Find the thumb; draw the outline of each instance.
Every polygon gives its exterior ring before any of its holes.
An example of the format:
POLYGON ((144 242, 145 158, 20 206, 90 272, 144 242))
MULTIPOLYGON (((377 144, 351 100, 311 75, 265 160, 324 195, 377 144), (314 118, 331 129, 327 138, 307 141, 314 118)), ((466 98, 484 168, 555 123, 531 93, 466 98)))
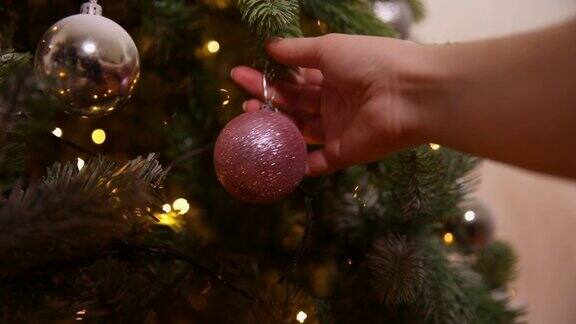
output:
POLYGON ((267 49, 270 55, 273 58, 279 62, 286 65, 297 66, 308 68, 319 68, 320 56, 320 37, 311 37, 309 38, 272 39, 267 44, 267 49))

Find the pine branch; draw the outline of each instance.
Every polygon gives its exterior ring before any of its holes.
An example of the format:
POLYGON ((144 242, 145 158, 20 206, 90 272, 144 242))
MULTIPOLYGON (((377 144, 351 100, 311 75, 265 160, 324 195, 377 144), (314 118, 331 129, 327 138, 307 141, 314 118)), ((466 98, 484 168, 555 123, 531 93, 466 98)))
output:
POLYGON ((0 86, 4 83, 6 76, 13 72, 27 63, 31 59, 31 55, 28 53, 15 53, 13 50, 10 49, 6 50, 0 51, 0 86))
POLYGON ((425 274, 425 269, 423 268, 422 259, 416 245, 408 240, 405 236, 390 235, 389 237, 381 239, 375 242, 374 246, 374 250, 369 256, 369 266, 373 284, 376 290, 377 295, 380 301, 389 305, 413 304, 418 297, 423 286, 425 274))
POLYGON ((150 155, 146 158, 138 158, 119 166, 102 158, 91 160, 79 172, 75 163, 57 164, 50 168, 42 182, 24 190, 14 188, 0 213, 0 277, 11 275, 54 261, 64 260, 88 254, 92 250, 110 243, 114 239, 125 237, 136 225, 149 220, 147 209, 160 205, 156 193, 165 174, 154 155, 150 155))
POLYGON ((330 32, 335 32, 349 34, 356 34, 393 37, 395 33, 390 27, 378 19, 374 13, 371 1, 363 0, 333 0, 329 1, 323 0, 300 0, 305 12, 309 15, 326 23, 330 32))
POLYGON ((318 306, 315 300, 309 294, 299 287, 286 283, 273 285, 259 295, 250 310, 246 323, 252 324, 263 323, 286 323, 288 318, 290 323, 300 311, 304 311, 307 315, 306 322, 314 323, 318 323, 318 306))
POLYGON ((292 0, 239 0, 239 6, 242 14, 242 18, 248 23, 252 31, 258 36, 264 38, 268 38, 276 36, 281 36, 298 22, 299 10, 299 6, 298 1, 292 0))
POLYGON ((449 265, 443 254, 442 249, 437 241, 431 241, 421 244, 421 253, 425 256, 423 264, 426 271, 425 284, 422 294, 419 299, 419 307, 423 313, 427 323, 458 324, 473 323, 474 308, 465 292, 466 284, 465 278, 459 274, 457 270, 449 265))
POLYGON ((420 0, 407 0, 408 3, 411 8, 414 18, 414 22, 419 22, 425 18, 426 12, 425 8, 423 4, 420 0))
POLYGON ((484 248, 479 252, 476 262, 474 266, 474 270, 481 274, 484 281, 490 288, 494 289, 504 287, 508 283, 515 278, 517 273, 516 269, 518 259, 512 248, 506 243, 499 241, 497 241, 484 248))
POLYGON ((263 45, 266 40, 272 37, 294 37, 302 35, 299 19, 300 9, 299 4, 297 0, 239 0, 238 5, 240 9, 243 20, 247 22, 252 32, 258 37, 261 44, 259 52, 263 56, 259 59, 268 79, 272 81, 280 77, 287 75, 291 70, 290 68, 280 64, 271 59, 266 52, 263 45))

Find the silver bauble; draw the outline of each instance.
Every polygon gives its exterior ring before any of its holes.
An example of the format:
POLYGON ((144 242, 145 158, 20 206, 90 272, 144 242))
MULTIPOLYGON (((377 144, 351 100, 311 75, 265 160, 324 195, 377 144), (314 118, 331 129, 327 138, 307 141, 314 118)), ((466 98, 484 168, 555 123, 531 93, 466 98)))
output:
POLYGON ((99 117, 110 113, 117 109, 131 94, 139 78, 140 64, 138 51, 134 42, 127 32, 119 25, 112 20, 96 14, 79 14, 62 19, 52 26, 44 35, 37 48, 35 60, 35 68, 46 90, 56 96, 62 103, 62 109, 70 113, 78 114, 84 117, 99 117))
POLYGON ((410 28, 414 22, 414 15, 411 7, 406 0, 397 0, 383 1, 379 0, 374 3, 374 10, 375 14, 379 19, 388 24, 399 34, 400 38, 405 39, 409 36, 410 28))

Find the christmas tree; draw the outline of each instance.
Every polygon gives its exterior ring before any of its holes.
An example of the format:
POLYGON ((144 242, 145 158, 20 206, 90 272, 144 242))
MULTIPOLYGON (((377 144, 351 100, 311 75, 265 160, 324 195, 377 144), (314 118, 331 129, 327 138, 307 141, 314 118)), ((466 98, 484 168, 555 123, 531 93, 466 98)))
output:
POLYGON ((0 3, 0 298, 0 322, 18 323, 87 321, 133 323, 512 323, 523 313, 510 305, 509 282, 514 278, 516 257, 508 245, 492 239, 491 212, 468 197, 476 181, 473 171, 479 160, 434 144, 411 148, 372 164, 354 167, 329 176, 305 179, 294 194, 271 205, 246 204, 234 198, 223 188, 214 171, 212 148, 221 129, 241 112, 240 105, 248 96, 229 79, 229 69, 240 64, 254 65, 265 71, 270 83, 298 72, 297 68, 279 65, 266 55, 263 44, 270 37, 318 36, 332 32, 393 37, 406 36, 409 24, 423 18, 424 10, 418 1, 329 0, 146 0, 100 1, 105 15, 123 27, 99 19, 96 1, 83 5, 83 15, 57 24, 61 19, 78 13, 79 1, 65 0, 6 1, 0 3), (123 44, 125 65, 103 66, 77 55, 77 49, 91 55, 97 50, 91 40, 116 39, 123 44), (92 104, 84 102, 86 88, 104 86, 106 91, 92 94, 92 104), (65 31, 84 42, 81 47, 66 47, 65 31), (57 62, 62 69, 49 72, 46 62, 57 62), (56 80, 42 80, 39 70, 55 76, 56 80), (100 80, 92 85, 85 80, 100 80))

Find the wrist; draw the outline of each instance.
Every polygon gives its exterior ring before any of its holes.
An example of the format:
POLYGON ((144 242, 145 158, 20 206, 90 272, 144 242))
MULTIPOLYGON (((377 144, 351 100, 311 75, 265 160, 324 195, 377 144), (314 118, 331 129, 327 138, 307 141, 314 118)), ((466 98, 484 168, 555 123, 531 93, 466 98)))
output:
POLYGON ((445 145, 449 145, 448 140, 452 135, 448 135, 456 121, 456 116, 459 94, 464 83, 451 61, 453 45, 416 45, 415 51, 419 52, 418 63, 411 65, 410 69, 403 79, 403 92, 409 105, 414 107, 414 133, 419 145, 431 142, 445 145))

